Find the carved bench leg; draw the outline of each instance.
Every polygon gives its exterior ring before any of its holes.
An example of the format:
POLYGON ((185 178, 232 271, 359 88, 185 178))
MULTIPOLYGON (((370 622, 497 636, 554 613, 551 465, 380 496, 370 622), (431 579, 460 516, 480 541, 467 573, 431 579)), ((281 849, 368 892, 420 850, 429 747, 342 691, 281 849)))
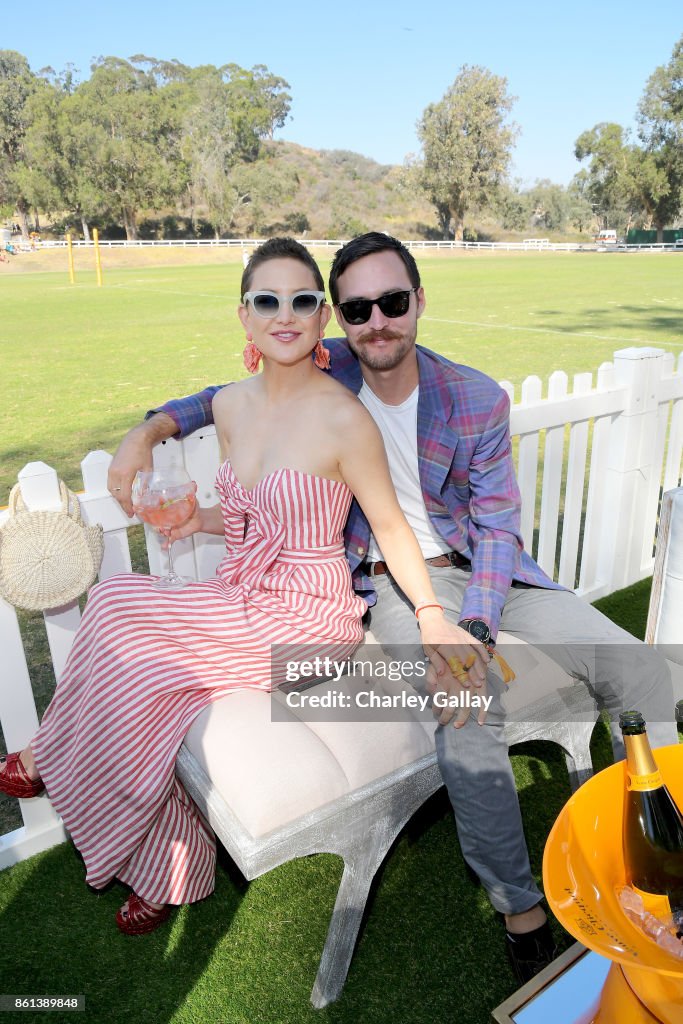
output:
POLYGON ((576 726, 576 731, 572 730, 571 741, 565 747, 565 756, 572 792, 576 791, 583 783, 593 776, 594 771, 590 751, 590 741, 593 728, 595 723, 583 724, 576 726))
POLYGON ((322 1008, 339 997, 344 986, 359 930, 370 886, 375 874, 393 840, 383 835, 381 827, 373 829, 362 849, 354 851, 353 855, 344 862, 344 869, 316 978, 311 995, 311 1002, 315 1008, 322 1008))
POLYGON ((574 793, 585 782, 593 776, 594 772, 592 762, 590 758, 576 758, 569 754, 565 755, 571 789, 574 793))

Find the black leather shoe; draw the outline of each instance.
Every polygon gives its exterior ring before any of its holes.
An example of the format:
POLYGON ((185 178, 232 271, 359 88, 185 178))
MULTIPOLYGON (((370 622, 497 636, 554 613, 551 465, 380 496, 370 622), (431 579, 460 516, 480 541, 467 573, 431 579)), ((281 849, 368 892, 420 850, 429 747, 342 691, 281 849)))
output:
POLYGON ((527 982, 555 959, 558 954, 549 924, 547 920, 542 926, 529 932, 521 934, 512 934, 506 930, 506 938, 508 955, 515 974, 521 986, 527 982))

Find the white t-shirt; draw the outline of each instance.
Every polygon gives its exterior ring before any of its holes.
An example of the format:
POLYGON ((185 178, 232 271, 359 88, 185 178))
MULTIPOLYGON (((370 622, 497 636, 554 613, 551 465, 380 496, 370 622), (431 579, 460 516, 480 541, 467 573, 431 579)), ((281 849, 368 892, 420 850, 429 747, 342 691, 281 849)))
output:
MULTIPOLYGON (((401 506, 408 522, 415 533, 424 558, 430 558, 450 550, 449 544, 441 538, 431 525, 425 505, 419 476, 417 442, 417 426, 418 386, 401 405, 387 405, 381 401, 364 381, 358 396, 375 421, 382 435, 387 454, 391 477, 401 506)), ((366 557, 368 561, 383 560, 383 555, 371 534, 366 557)))

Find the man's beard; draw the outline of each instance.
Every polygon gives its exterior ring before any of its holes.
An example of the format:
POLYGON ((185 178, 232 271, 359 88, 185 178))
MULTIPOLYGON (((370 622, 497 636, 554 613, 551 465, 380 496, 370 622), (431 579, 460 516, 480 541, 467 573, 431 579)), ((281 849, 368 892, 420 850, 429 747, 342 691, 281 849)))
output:
POLYGON ((370 330, 349 341, 349 345, 361 363, 370 369, 379 371, 392 369, 399 365, 410 351, 414 348, 416 337, 416 330, 408 333, 383 329, 378 331, 370 330), (374 339, 382 339, 397 342, 387 350, 376 350, 372 343, 374 339))

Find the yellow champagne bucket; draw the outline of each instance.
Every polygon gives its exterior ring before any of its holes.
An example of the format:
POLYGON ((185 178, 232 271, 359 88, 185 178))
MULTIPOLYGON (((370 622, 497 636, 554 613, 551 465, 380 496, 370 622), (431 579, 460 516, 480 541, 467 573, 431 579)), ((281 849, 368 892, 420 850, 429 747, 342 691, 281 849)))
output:
MULTIPOLYGON (((617 890, 626 883, 622 849, 622 830, 625 781, 625 761, 601 772, 584 784, 566 804, 554 825, 545 847, 543 871, 545 893, 553 912, 565 929, 587 947, 615 962, 604 990, 601 1008, 594 1020, 603 1024, 623 1024, 654 1019, 665 1024, 681 1024, 683 1020, 683 961, 663 950, 626 917, 618 902, 617 890)), ((683 745, 655 749, 654 754, 666 784, 679 807, 683 807, 683 745)))

